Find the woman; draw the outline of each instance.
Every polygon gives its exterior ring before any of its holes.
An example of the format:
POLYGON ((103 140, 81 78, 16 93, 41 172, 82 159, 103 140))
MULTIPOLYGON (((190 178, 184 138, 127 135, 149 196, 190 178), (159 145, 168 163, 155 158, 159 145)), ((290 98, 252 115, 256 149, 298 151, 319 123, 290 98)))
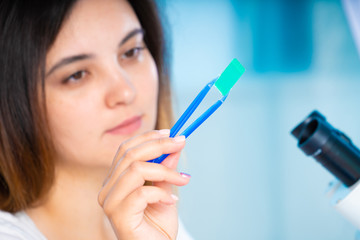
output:
POLYGON ((0 239, 176 239, 178 228, 176 205, 177 198, 172 192, 173 185, 182 186, 189 182, 189 175, 177 172, 176 167, 180 153, 186 143, 183 137, 169 138, 169 129, 171 115, 169 85, 166 67, 163 60, 164 53, 161 29, 154 4, 149 0, 81 0, 43 1, 8 0, 0 2, 0 112, 0 239), (146 162, 165 153, 171 154, 161 165, 146 162))

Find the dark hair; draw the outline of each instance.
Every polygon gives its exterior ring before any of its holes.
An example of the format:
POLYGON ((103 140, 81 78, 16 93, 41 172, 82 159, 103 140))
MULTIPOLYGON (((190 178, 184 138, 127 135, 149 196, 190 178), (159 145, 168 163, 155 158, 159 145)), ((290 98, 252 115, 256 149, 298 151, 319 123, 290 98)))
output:
MULTIPOLYGON (((77 0, 35 0, 31 1, 25 0, 1 0, 0 5, 0 209, 9 212, 15 212, 31 206, 44 197, 52 185, 54 178, 54 166, 53 157, 55 152, 47 122, 45 105, 44 76, 46 54, 54 42, 65 20, 77 0)), ((129 0, 146 34, 144 40, 155 61, 159 75, 159 91, 157 128, 169 127, 172 114, 171 110, 170 91, 168 69, 164 60, 165 52, 164 36, 156 5, 152 0, 129 0)))

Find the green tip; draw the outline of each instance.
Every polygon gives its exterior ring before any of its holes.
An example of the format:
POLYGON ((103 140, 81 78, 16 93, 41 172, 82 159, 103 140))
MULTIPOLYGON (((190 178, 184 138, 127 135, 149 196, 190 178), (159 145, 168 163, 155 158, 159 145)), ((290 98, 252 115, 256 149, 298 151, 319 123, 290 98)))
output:
POLYGON ((222 73, 215 83, 216 88, 220 91, 222 95, 225 95, 229 93, 229 92, 242 75, 245 71, 245 69, 240 63, 237 59, 233 59, 231 62, 222 73))

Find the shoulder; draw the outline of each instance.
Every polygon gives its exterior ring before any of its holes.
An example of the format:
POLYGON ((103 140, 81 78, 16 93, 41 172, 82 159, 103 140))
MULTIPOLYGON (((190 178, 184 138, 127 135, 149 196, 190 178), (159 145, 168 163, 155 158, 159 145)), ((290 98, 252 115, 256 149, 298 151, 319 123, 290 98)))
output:
POLYGON ((181 220, 180 218, 179 220, 179 226, 177 240, 193 240, 193 239, 188 232, 184 226, 182 221, 181 220))
MULTIPOLYGON (((0 239, 3 240, 47 240, 36 227, 35 225, 25 212, 20 212, 13 214, 4 211, 0 211, 0 239)), ((179 228, 177 240, 194 240, 189 234, 185 228, 181 220, 179 222, 179 228)))
POLYGON ((2 211, 0 211, 0 239, 5 240, 46 240, 46 238, 41 234, 32 221, 26 214, 25 212, 19 212, 14 214, 2 211))

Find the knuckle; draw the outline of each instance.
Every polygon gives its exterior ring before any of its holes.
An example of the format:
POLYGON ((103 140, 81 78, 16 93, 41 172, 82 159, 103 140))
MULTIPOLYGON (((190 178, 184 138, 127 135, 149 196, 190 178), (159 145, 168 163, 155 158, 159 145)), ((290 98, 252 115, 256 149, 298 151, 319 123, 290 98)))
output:
POLYGON ((123 155, 126 151, 128 147, 127 146, 127 141, 126 141, 122 143, 121 143, 119 147, 118 148, 117 155, 119 156, 123 155))
POLYGON ((151 130, 147 132, 146 132, 144 136, 150 138, 158 136, 158 131, 156 130, 151 130))
POLYGON ((165 141, 161 138, 159 138, 155 140, 155 143, 158 145, 160 145, 165 141))
POLYGON ((131 172, 138 173, 142 172, 143 170, 143 164, 140 162, 133 162, 132 164, 131 162, 130 168, 129 168, 131 172))
POLYGON ((113 206, 112 208, 111 204, 107 201, 106 200, 103 206, 104 213, 110 218, 111 218, 114 211, 113 210, 113 206))
POLYGON ((155 142, 156 144, 160 146, 168 142, 168 138, 158 138, 160 139, 156 139, 155 142))
POLYGON ((144 187, 142 187, 138 189, 137 194, 138 199, 145 199, 148 194, 148 189, 144 187))
POLYGON ((119 205, 119 201, 113 201, 115 200, 111 198, 113 197, 108 196, 110 197, 106 197, 102 206, 103 210, 107 217, 109 217, 111 219, 113 216, 117 211, 117 209, 119 209, 121 205, 120 203, 119 205))
POLYGON ((136 159, 137 157, 137 150, 133 148, 131 149, 127 149, 124 154, 124 157, 130 159, 136 159))
POLYGON ((104 193, 102 191, 98 194, 98 198, 97 199, 100 206, 103 207, 104 203, 104 198, 105 200, 104 193))

